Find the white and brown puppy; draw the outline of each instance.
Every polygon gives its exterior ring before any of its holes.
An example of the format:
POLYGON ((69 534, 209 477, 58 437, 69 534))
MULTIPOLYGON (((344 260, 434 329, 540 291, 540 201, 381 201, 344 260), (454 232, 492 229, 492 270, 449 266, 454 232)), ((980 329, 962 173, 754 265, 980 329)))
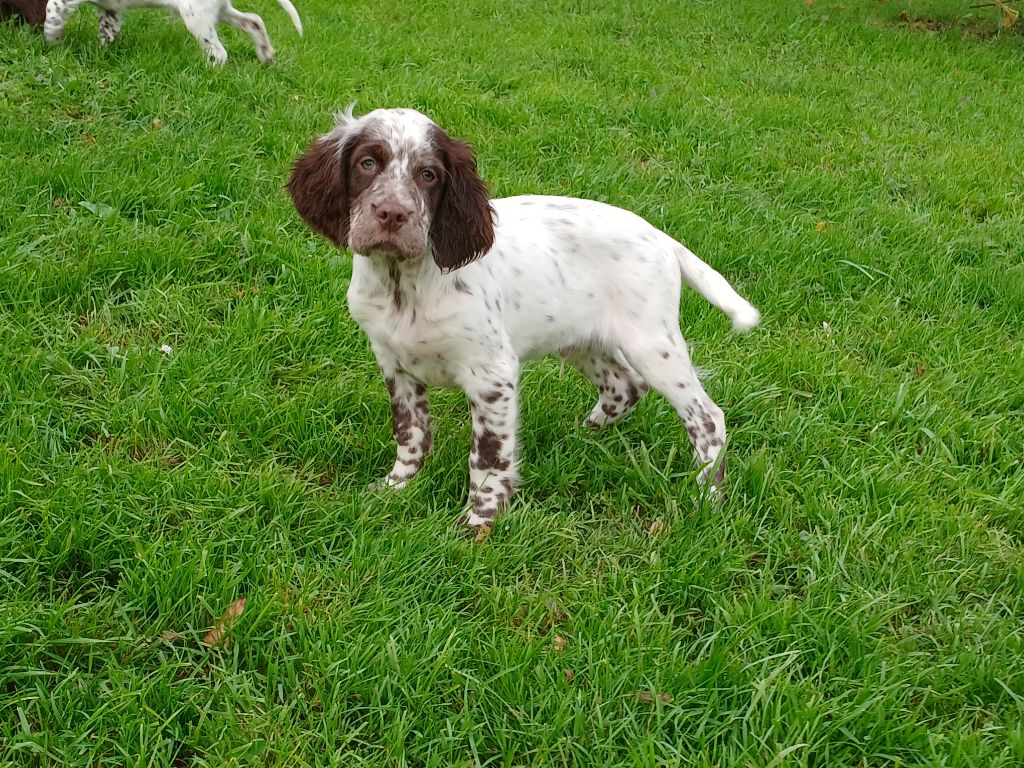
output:
MULTIPOLYGON (((527 196, 490 200, 469 145, 453 139, 426 117, 411 109, 377 110, 357 119, 349 108, 331 132, 317 140, 296 163, 288 187, 298 212, 313 229, 355 254, 348 298, 349 311, 368 336, 390 393, 398 458, 383 483, 400 488, 417 473, 432 445, 427 386, 458 386, 469 398, 473 423, 468 510, 461 522, 472 527, 488 526, 511 495, 516 482, 517 383, 523 360, 555 353, 574 363, 597 387, 600 396, 587 421, 597 427, 622 419, 651 386, 667 398, 683 421, 706 482, 726 438, 724 413, 706 394, 691 363, 678 321, 681 282, 687 283, 731 318, 735 330, 747 331, 759 322, 759 313, 714 270, 679 243, 631 212, 597 202, 561 197, 527 196)), ((708 483, 713 488, 724 480, 724 460, 708 483)))
MULTIPOLYGON (((275 54, 262 18, 258 14, 241 12, 235 9, 229 0, 47 0, 44 36, 49 43, 54 44, 62 38, 67 20, 84 1, 98 6, 100 12, 99 35, 102 43, 109 44, 116 38, 122 23, 124 10, 141 7, 161 7, 176 12, 214 65, 223 65, 227 59, 227 53, 219 39, 216 29, 217 23, 222 22, 246 32, 254 43, 259 60, 267 65, 274 61, 275 54)), ((301 21, 295 8, 289 0, 277 0, 288 14, 301 37, 303 32, 301 21)))

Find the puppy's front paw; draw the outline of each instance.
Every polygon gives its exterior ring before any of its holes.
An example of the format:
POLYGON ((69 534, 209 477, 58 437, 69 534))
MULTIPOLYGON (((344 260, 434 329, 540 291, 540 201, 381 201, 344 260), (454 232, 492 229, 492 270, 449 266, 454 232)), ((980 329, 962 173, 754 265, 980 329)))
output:
POLYGON ((483 518, 471 512, 466 512, 459 519, 457 523, 459 532, 463 538, 479 543, 484 541, 489 537, 492 532, 494 524, 493 518, 483 518))
POLYGON ((369 484, 368 489, 373 492, 377 492, 385 490, 400 490, 406 486, 408 482, 408 478, 398 478, 392 475, 389 475, 369 484))

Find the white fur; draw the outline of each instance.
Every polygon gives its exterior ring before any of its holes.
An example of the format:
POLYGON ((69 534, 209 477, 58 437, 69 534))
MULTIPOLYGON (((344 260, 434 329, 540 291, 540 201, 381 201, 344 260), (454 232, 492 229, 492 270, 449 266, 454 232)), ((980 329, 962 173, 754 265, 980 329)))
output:
MULTIPOLYGON (((273 63, 275 54, 263 21, 259 15, 237 11, 228 0, 48 0, 44 30, 45 39, 53 45, 62 38, 68 18, 85 1, 98 6, 101 15, 99 33, 102 44, 109 44, 117 37, 122 21, 122 13, 128 9, 142 7, 162 7, 177 13, 213 63, 219 66, 225 63, 227 54, 216 33, 216 23, 222 22, 240 29, 248 34, 255 45, 258 57, 265 64, 273 63)), ((293 4, 288 0, 277 0, 290 17, 300 36, 303 32, 301 21, 293 4)))

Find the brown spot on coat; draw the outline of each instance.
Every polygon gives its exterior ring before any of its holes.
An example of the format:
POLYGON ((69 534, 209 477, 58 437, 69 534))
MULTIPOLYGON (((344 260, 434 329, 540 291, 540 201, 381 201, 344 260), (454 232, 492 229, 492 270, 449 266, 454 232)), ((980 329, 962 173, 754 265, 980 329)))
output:
POLYGON ((400 310, 402 306, 402 296, 400 284, 400 274, 396 263, 392 262, 389 267, 389 278, 392 282, 392 297, 395 308, 400 310))
POLYGON ((474 436, 474 443, 473 450, 476 462, 475 469, 494 469, 503 471, 510 466, 510 460, 499 456, 500 451, 503 444, 503 438, 498 435, 490 429, 484 429, 478 436, 474 436))

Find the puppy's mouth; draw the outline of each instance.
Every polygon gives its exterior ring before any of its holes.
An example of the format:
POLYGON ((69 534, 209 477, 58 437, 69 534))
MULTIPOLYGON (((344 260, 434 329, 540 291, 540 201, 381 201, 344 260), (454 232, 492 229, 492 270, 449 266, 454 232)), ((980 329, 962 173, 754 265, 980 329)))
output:
POLYGON ((399 246, 393 242, 382 240, 381 241, 371 242, 359 250, 366 255, 382 255, 405 258, 405 255, 399 246))
POLYGON ((407 261, 419 258, 424 254, 424 244, 421 238, 413 236, 409 233, 399 231, 392 234, 380 232, 363 234, 359 232, 360 236, 350 237, 350 246, 354 252, 367 256, 379 256, 407 261))
POLYGON ((360 210, 353 218, 349 238, 349 246, 355 252, 362 255, 409 261, 422 257, 429 249, 428 235, 425 226, 418 220, 413 219, 396 226, 381 226, 369 216, 367 212, 360 210))
POLYGON ((380 256, 405 261, 410 261, 421 257, 422 253, 405 249, 398 244, 388 241, 378 241, 361 248, 357 252, 367 256, 380 256))

